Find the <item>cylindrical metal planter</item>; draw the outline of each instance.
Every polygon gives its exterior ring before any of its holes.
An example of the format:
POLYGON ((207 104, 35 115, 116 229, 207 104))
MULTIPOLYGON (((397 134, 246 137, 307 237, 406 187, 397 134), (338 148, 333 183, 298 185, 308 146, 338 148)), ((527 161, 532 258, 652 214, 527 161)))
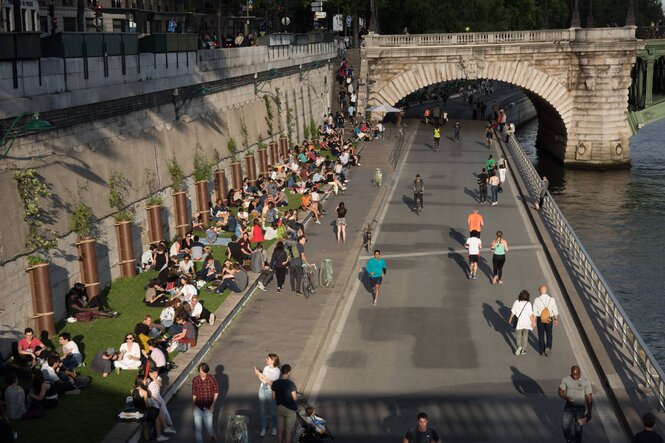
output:
POLYGON ((211 218, 210 214, 209 205, 210 199, 208 189, 208 183, 206 180, 196 181, 197 206, 198 208, 198 213, 200 217, 200 221, 207 226, 210 224, 211 218))
POLYGON ((155 206, 148 206, 147 208, 149 231, 149 243, 154 244, 158 243, 164 239, 164 234, 162 214, 162 205, 157 205, 155 206))
POLYGON ((287 137, 283 136, 279 138, 279 153, 281 157, 286 158, 288 157, 288 141, 287 137))
POLYGON ((267 175, 268 171, 268 153, 266 148, 262 148, 257 151, 258 155, 259 165, 259 175, 264 177, 267 175))
POLYGON ((233 162, 231 165, 232 179, 233 189, 241 189, 242 187, 242 177, 241 164, 238 162, 233 162))
POLYGON ((215 188, 216 198, 221 198, 223 202, 227 203, 226 202, 228 191, 228 187, 224 170, 216 170, 214 176, 214 184, 215 188))
POLYGON ((174 204, 175 226, 177 233, 184 238, 190 227, 190 223, 189 218, 187 211, 187 204, 186 193, 183 191, 179 191, 173 194, 174 204))
POLYGON ((279 153, 278 145, 277 142, 273 141, 274 142, 270 142, 269 146, 270 158, 270 165, 274 165, 278 163, 280 158, 279 153))
POLYGON ((246 162, 247 176, 251 184, 255 184, 257 176, 256 175, 256 165, 255 158, 253 154, 248 154, 245 158, 246 162))
POLYGON ((101 291, 98 274, 98 264, 96 252, 96 240, 93 238, 85 238, 76 243, 80 265, 80 273, 81 281, 86 287, 86 291, 90 301, 91 300, 99 295, 101 291))
POLYGON ((136 275, 136 266, 134 254, 132 230, 132 223, 129 221, 122 221, 115 224, 118 248, 119 263, 121 275, 123 277, 132 277, 136 275))
POLYGON ((33 309, 33 315, 35 322, 35 327, 39 336, 44 330, 50 336, 56 333, 51 283, 49 265, 48 263, 41 263, 26 269, 29 275, 32 295, 33 309))

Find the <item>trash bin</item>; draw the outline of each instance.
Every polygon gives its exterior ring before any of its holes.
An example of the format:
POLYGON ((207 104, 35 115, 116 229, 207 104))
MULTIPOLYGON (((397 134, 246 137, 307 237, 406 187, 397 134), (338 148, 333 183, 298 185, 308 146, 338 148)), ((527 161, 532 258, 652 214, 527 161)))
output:
POLYGON ((225 437, 224 441, 228 443, 249 443, 248 425, 249 421, 249 417, 241 415, 233 415, 228 419, 225 437))
POLYGON ((319 283, 321 287, 330 288, 334 287, 333 265, 334 261, 331 259, 323 259, 321 263, 319 277, 319 283))

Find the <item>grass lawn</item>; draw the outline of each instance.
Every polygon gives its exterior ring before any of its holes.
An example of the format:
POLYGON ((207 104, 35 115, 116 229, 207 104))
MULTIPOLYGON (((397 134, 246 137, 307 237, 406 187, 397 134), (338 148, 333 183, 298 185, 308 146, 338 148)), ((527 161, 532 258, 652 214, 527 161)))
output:
MULTIPOLYGON (((92 377, 93 381, 89 388, 77 396, 61 396, 58 407, 47 411, 43 418, 35 420, 19 420, 12 422, 12 426, 19 433, 19 442, 40 443, 76 441, 87 442, 97 442, 102 440, 110 431, 116 422, 116 416, 123 406, 132 388, 138 371, 122 371, 119 375, 114 373, 105 378, 91 369, 89 365, 98 351, 111 347, 118 349, 123 342, 126 334, 133 331, 136 324, 143 320, 144 315, 151 314, 158 321, 161 308, 149 308, 143 303, 144 289, 150 279, 156 277, 157 273, 153 271, 141 274, 133 278, 118 278, 101 295, 113 309, 121 313, 120 317, 108 319, 100 319, 86 323, 58 323, 58 333, 69 332, 79 347, 88 366, 79 368, 81 374, 92 377)), ((200 298, 209 310, 214 311, 220 306, 228 294, 228 290, 219 296, 204 288, 200 293, 200 298)), ((300 195, 288 192, 289 206, 280 209, 280 213, 299 207, 300 195)), ((226 247, 221 246, 212 246, 213 254, 220 261, 224 262, 226 247)), ((58 346, 56 335, 48 346, 58 346)), ((274 240, 263 243, 266 249, 275 241, 274 240)), ((205 240, 205 232, 197 232, 201 238, 205 240)), ((29 386, 30 380, 21 380, 22 384, 29 386)), ((4 391, 4 381, 0 380, 0 388, 4 391)), ((197 352, 195 347, 190 353, 197 352)), ((230 232, 223 235, 230 237, 230 232)))
MULTIPOLYGON (((134 330, 134 326, 148 313, 158 320, 161 308, 151 308, 143 304, 144 287, 151 278, 156 277, 156 272, 147 272, 132 278, 122 278, 115 280, 112 284, 102 295, 107 297, 110 305, 123 315, 110 319, 100 319, 86 323, 63 323, 58 332, 69 332, 77 343, 88 365, 79 369, 81 373, 92 377, 93 381, 89 388, 77 396, 61 396, 58 407, 48 410, 43 418, 35 420, 20 420, 12 422, 12 426, 20 435, 19 441, 40 443, 73 441, 90 442, 101 441, 115 424, 115 417, 124 405, 125 399, 130 393, 138 371, 123 371, 118 375, 114 373, 105 378, 91 369, 89 365, 98 351, 110 347, 119 348, 123 341, 125 334, 134 330)), ((228 293, 218 295, 204 289, 200 295, 206 307, 213 311, 224 301, 228 293)), ((57 337, 52 337, 53 343, 57 344, 57 337)), ((197 352, 195 347, 190 352, 197 352)))

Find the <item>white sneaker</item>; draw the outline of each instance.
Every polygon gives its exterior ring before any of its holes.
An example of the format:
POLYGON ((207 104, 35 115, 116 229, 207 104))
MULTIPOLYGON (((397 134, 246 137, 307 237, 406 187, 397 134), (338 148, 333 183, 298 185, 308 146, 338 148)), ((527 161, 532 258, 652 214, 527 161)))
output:
POLYGON ((262 282, 258 282, 257 285, 257 287, 261 290, 265 292, 266 290, 266 289, 262 282))
POLYGON ((277 436, 278 432, 279 431, 275 428, 273 428, 272 431, 271 435, 273 436, 277 436))
POLYGON ((522 349, 521 347, 517 347, 516 352, 515 350, 515 355, 521 355, 522 349))
POLYGON ((74 317, 69 317, 65 320, 69 323, 73 323, 77 322, 77 319, 74 317))
POLYGON ((170 426, 166 428, 165 428, 163 432, 165 433, 174 434, 176 433, 176 430, 172 427, 174 426, 170 426))
POLYGON ((162 435, 158 437, 157 436, 156 441, 160 442, 163 441, 168 441, 169 439, 169 437, 162 435))
POLYGON ((209 323, 212 327, 214 325, 216 318, 215 314, 213 313, 211 313, 209 319, 209 323))
POLYGON ((266 434, 266 429, 262 429, 260 432, 260 437, 264 437, 266 434))

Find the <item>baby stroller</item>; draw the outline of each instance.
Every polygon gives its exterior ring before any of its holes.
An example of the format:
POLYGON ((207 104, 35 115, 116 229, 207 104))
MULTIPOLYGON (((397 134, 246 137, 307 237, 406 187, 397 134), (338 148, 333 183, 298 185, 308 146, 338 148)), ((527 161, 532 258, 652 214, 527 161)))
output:
POLYGON ((300 408, 297 413, 297 417, 299 428, 296 434, 297 440, 300 443, 330 443, 334 442, 334 438, 326 424, 326 420, 316 414, 313 407, 309 406, 304 409, 300 408))

